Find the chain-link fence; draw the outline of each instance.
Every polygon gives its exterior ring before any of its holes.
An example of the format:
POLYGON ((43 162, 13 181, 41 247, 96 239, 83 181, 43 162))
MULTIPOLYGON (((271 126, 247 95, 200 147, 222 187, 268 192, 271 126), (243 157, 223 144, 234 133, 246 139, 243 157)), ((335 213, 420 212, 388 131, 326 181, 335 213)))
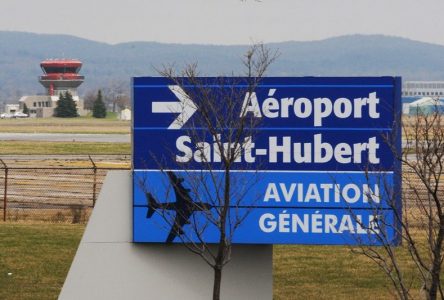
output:
MULTIPOLYGON (((83 155, 47 155, 43 156, 0 156, 0 220, 7 221, 23 221, 30 220, 34 221, 79 223, 86 222, 99 195, 103 181, 108 171, 115 170, 130 170, 130 155, 97 155, 92 157, 83 155)), ((427 199, 428 194, 426 188, 417 175, 407 170, 403 170, 403 200, 413 205, 417 202, 418 196, 427 199), (415 192, 411 188, 415 186, 415 192)))
POLYGON ((86 222, 97 199, 104 179, 109 170, 130 170, 129 154, 122 156, 100 156, 92 158, 88 156, 44 157, 35 156, 31 157, 0 157, 0 218, 4 221, 22 221, 31 220, 36 221, 81 223, 86 222))
POLYGON ((436 173, 430 172, 427 174, 423 174, 420 176, 411 169, 404 168, 402 176, 402 190, 403 204, 409 207, 426 207, 430 205, 435 206, 432 202, 428 202, 433 200, 434 193, 440 200, 444 199, 444 176, 437 171, 436 173))

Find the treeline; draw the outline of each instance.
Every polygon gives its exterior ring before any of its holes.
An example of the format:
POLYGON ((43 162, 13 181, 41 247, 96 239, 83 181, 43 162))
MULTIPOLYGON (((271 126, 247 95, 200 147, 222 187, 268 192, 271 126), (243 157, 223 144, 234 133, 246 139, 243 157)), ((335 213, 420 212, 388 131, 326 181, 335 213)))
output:
MULTIPOLYGON (((57 105, 54 111, 54 116, 62 118, 73 118, 79 116, 78 111, 77 105, 73 98, 71 93, 67 92, 59 94, 59 100, 57 101, 57 105)), ((91 110, 93 118, 106 118, 107 114, 107 110, 103 99, 101 90, 99 90, 94 100, 93 101, 91 110)))

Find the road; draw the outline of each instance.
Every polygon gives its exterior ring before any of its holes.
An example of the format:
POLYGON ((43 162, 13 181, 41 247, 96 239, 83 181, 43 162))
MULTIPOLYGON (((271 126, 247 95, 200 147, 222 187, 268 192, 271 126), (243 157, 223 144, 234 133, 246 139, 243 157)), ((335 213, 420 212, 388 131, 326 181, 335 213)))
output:
POLYGON ((12 140, 19 141, 40 141, 63 142, 99 142, 122 143, 131 143, 131 138, 130 134, 75 134, 53 133, 0 133, 0 141, 12 140))

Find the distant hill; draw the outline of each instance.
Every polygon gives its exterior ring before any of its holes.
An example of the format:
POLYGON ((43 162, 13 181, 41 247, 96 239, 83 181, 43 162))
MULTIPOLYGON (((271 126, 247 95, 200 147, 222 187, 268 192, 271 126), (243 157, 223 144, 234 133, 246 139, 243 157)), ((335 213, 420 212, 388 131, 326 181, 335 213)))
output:
MULTIPOLYGON (((17 100, 20 95, 43 92, 43 88, 38 84, 37 78, 41 73, 39 62, 47 58, 77 58, 85 62, 81 72, 87 78, 80 92, 105 87, 111 84, 124 82, 128 83, 131 76, 156 75, 155 69, 173 63, 179 68, 186 63, 198 62, 202 75, 240 74, 242 70, 240 59, 248 46, 243 45, 235 46, 165 44, 153 42, 134 42, 111 45, 66 35, 55 35, 0 31, 0 101, 12 102, 17 100)), ((444 46, 418 42, 402 38, 377 35, 352 35, 326 39, 321 41, 272 43, 267 46, 280 52, 280 56, 270 69, 268 75, 281 76, 354 76, 377 75, 401 75, 404 79, 417 80, 444 80, 444 46)))

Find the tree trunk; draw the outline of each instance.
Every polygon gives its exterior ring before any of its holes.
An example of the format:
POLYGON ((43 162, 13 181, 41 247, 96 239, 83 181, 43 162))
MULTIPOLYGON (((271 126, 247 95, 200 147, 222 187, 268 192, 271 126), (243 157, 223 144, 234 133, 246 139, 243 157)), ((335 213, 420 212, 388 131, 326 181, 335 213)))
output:
POLYGON ((444 218, 441 218, 440 223, 440 228, 436 239, 436 243, 434 249, 432 249, 433 257, 432 267, 430 273, 430 281, 427 287, 427 299, 433 300, 437 299, 438 291, 440 283, 441 285, 440 276, 441 271, 442 257, 441 250, 444 238, 444 218))
POLYGON ((426 285, 427 299, 429 300, 433 300, 437 299, 439 286, 441 282, 440 280, 441 262, 436 259, 435 259, 431 272, 430 276, 430 280, 426 285))
MULTIPOLYGON (((438 275, 438 279, 432 279, 431 286, 429 290, 428 291, 428 295, 427 299, 434 300, 436 300, 437 299, 438 287, 439 276, 438 275)), ((433 277, 435 277, 434 275, 433 277)))
POLYGON ((222 268, 218 266, 215 266, 214 269, 214 276, 213 295, 213 300, 220 300, 221 285, 222 275, 222 268))
POLYGON ((227 219, 229 216, 229 209, 230 199, 229 195, 230 189, 230 170, 229 165, 225 165, 224 196, 224 201, 222 209, 220 215, 220 223, 219 228, 220 232, 220 236, 218 248, 218 252, 215 260, 214 271, 213 297, 213 300, 220 300, 221 285, 222 275, 222 270, 225 263, 227 250, 228 246, 226 240, 226 227, 227 219))

